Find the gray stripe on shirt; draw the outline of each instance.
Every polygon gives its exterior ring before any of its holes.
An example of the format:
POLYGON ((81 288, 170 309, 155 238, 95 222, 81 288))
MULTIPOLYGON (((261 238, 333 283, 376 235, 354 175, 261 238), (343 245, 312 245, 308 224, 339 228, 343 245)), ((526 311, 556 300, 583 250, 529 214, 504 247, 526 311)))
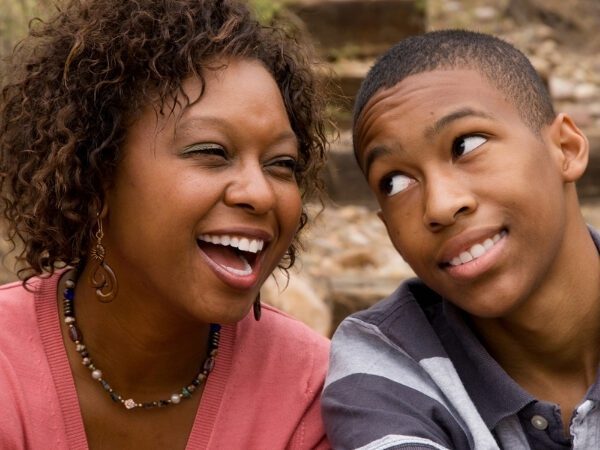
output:
POLYGON ((390 341, 376 326, 352 317, 344 320, 336 332, 332 343, 330 361, 330 369, 326 381, 326 386, 348 375, 359 373, 371 374, 383 377, 416 390, 434 399, 448 408, 447 402, 443 398, 440 391, 433 384, 423 381, 428 377, 423 368, 400 348, 390 341), (358 334, 362 335, 360 340, 353 338, 358 334))
POLYGON ((455 417, 441 404, 418 391, 380 376, 365 374, 353 374, 325 387, 322 403, 323 412, 329 420, 326 423, 326 430, 330 440, 336 449, 346 449, 359 447, 378 440, 389 434, 411 435, 419 439, 427 439, 447 447, 465 449, 472 448, 469 437, 460 426, 455 417))

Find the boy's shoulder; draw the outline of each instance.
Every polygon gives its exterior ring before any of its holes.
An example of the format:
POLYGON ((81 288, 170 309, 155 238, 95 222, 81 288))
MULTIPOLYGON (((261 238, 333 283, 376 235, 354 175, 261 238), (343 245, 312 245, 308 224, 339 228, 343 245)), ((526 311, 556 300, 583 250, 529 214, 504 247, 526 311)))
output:
POLYGON ((494 442, 471 401, 442 340, 449 334, 446 318, 445 301, 416 278, 406 281, 391 295, 369 309, 355 314, 344 320, 333 336, 329 370, 322 399, 324 417, 328 434, 334 447, 349 448, 373 445, 423 445, 428 448, 472 448, 473 436, 478 435, 486 445, 494 442), (363 413, 372 416, 368 422, 359 420, 363 413), (468 417, 471 423, 466 424, 462 417, 468 417))
POLYGON ((363 334, 375 337, 379 340, 386 341, 392 346, 397 347, 417 361, 425 357, 436 356, 442 356, 444 351, 438 337, 438 327, 443 316, 443 300, 439 295, 428 287, 419 278, 413 278, 405 281, 389 296, 367 309, 354 314, 344 320, 334 335, 333 340, 334 345, 343 344, 346 339, 360 339, 363 334))

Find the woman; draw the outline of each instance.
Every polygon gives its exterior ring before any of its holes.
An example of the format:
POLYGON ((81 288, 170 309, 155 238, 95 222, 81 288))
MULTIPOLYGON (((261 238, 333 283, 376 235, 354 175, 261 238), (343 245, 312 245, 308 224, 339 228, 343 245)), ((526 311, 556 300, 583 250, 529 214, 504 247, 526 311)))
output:
POLYGON ((247 7, 232 0, 69 1, 50 22, 37 24, 14 55, 10 81, 3 87, 0 117, 0 163, 3 211, 13 243, 23 246, 21 276, 26 281, 5 286, 0 291, 0 397, 4 411, 0 419, 0 448, 189 448, 302 449, 327 447, 320 419, 318 398, 326 368, 328 342, 297 322, 268 307, 260 305, 259 288, 276 266, 288 267, 294 260, 297 232, 306 222, 300 201, 317 189, 316 173, 323 160, 325 146, 322 101, 304 49, 279 30, 262 28, 250 15, 247 7))

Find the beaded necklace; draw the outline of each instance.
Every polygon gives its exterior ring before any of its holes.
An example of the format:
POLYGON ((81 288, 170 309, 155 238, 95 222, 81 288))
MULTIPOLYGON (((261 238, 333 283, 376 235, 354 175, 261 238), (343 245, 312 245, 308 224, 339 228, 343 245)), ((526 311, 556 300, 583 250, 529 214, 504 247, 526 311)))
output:
POLYGON ((172 394, 169 399, 146 402, 138 402, 131 398, 126 399, 113 389, 103 377, 103 373, 94 365, 87 349, 83 342, 83 336, 76 324, 74 301, 74 293, 75 283, 74 279, 67 279, 66 288, 63 294, 63 309, 64 321, 67 325, 69 338, 74 342, 76 350, 81 356, 83 365, 89 369, 94 380, 98 381, 114 402, 119 403, 129 410, 136 408, 148 409, 165 407, 169 405, 178 405, 182 399, 188 399, 203 384, 214 367, 220 339, 220 325, 211 323, 209 332, 207 355, 200 371, 188 385, 183 387, 180 392, 172 394))

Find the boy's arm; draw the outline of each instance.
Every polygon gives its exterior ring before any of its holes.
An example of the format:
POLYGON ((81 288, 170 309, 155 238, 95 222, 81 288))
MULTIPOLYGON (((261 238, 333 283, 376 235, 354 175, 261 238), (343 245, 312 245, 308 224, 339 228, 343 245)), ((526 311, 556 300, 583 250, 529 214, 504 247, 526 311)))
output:
POLYGON ((394 448, 428 450, 434 449, 469 448, 468 440, 450 414, 431 401, 425 403, 418 393, 407 393, 407 389, 400 388, 391 381, 384 378, 376 379, 370 376, 354 375, 327 386, 323 394, 322 405, 327 433, 334 449, 390 449, 394 448), (464 445, 455 444, 451 434, 459 434, 457 441, 463 441, 464 445), (448 428, 455 428, 452 433, 448 428))
POLYGON ((379 334, 375 328, 357 319, 353 318, 343 322, 332 341, 331 365, 322 400, 323 415, 329 439, 334 449, 467 449, 472 448, 471 441, 447 406, 442 394, 419 364, 379 334))

